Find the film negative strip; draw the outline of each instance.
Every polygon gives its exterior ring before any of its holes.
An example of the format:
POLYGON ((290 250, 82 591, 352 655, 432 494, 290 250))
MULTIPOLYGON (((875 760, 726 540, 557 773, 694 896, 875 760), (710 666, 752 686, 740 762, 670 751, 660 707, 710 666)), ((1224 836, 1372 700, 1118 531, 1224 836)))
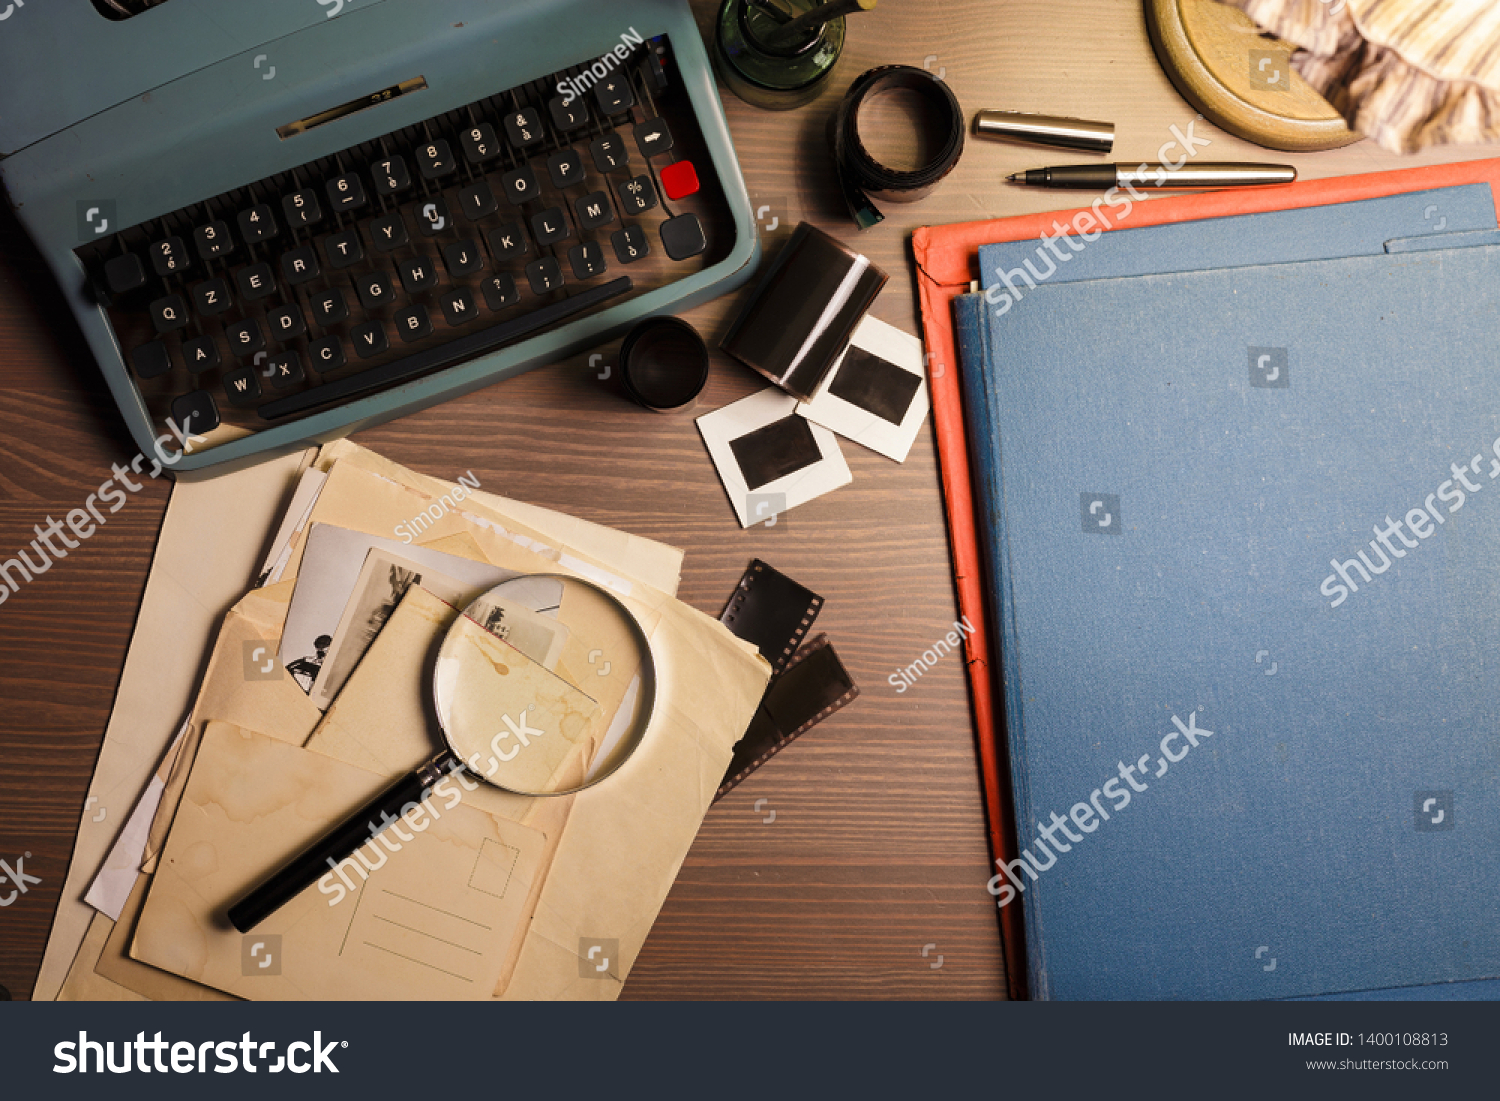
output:
POLYGON ((745 735, 735 747, 729 768, 715 795, 715 802, 802 734, 855 699, 860 693, 825 635, 821 634, 811 640, 789 662, 783 672, 773 679, 745 735))
POLYGON ((797 650, 823 604, 823 598, 758 559, 753 559, 720 618, 733 634, 746 641, 753 643, 779 675, 797 650))

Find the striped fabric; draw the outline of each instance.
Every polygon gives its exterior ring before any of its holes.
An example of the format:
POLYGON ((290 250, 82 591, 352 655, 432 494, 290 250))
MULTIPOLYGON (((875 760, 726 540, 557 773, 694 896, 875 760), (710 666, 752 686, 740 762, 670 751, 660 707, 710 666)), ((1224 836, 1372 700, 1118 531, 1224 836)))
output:
POLYGON ((1500 4, 1492 0, 1222 0, 1245 11, 1258 25, 1298 47, 1292 62, 1297 71, 1335 107, 1353 127, 1392 151, 1410 153, 1435 144, 1492 142, 1500 138, 1500 4))

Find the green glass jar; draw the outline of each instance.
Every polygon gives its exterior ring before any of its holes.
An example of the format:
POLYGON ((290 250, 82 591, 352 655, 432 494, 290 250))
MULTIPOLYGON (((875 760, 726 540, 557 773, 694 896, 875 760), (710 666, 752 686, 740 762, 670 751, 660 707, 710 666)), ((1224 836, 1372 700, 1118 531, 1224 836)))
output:
MULTIPOLYGON (((788 110, 811 102, 823 91, 844 47, 845 17, 838 17, 786 47, 771 47, 766 41, 782 23, 751 0, 724 0, 717 19, 713 57, 718 74, 740 98, 755 106, 772 110, 788 110)), ((818 0, 775 0, 775 5, 794 18, 817 6, 818 0)))

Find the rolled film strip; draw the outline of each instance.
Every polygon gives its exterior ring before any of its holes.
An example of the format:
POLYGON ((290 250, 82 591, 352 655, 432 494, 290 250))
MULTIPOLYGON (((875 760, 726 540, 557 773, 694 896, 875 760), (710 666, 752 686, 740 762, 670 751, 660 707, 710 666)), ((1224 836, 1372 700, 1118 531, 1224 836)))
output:
POLYGON ((772 681, 744 737, 736 744, 730 765, 715 797, 716 802, 802 734, 857 698, 859 691, 825 635, 819 633, 791 659, 784 671, 772 681))
POLYGON ((823 598, 758 559, 753 559, 719 620, 736 636, 755 645, 777 674, 783 670, 799 646, 822 606, 823 598))
POLYGON ((926 196, 957 164, 964 147, 966 121, 958 101, 945 82, 926 70, 904 65, 887 65, 868 70, 853 82, 834 116, 831 138, 833 153, 848 210, 860 229, 867 229, 884 219, 871 200, 886 202, 914 202, 926 196), (936 151, 930 160, 911 170, 894 169, 878 162, 863 145, 858 132, 859 107, 872 95, 902 88, 918 93, 934 107, 942 121, 936 151))

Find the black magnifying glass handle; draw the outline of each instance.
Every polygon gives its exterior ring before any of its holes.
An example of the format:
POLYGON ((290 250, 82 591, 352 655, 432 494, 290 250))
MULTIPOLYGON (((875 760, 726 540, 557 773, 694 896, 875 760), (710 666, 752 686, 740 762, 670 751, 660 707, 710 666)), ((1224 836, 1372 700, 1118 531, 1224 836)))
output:
POLYGON ((440 780, 463 765, 446 749, 396 781, 296 858, 257 887, 228 910, 228 921, 238 932, 247 933, 380 833, 400 816, 407 803, 420 803, 440 780))

